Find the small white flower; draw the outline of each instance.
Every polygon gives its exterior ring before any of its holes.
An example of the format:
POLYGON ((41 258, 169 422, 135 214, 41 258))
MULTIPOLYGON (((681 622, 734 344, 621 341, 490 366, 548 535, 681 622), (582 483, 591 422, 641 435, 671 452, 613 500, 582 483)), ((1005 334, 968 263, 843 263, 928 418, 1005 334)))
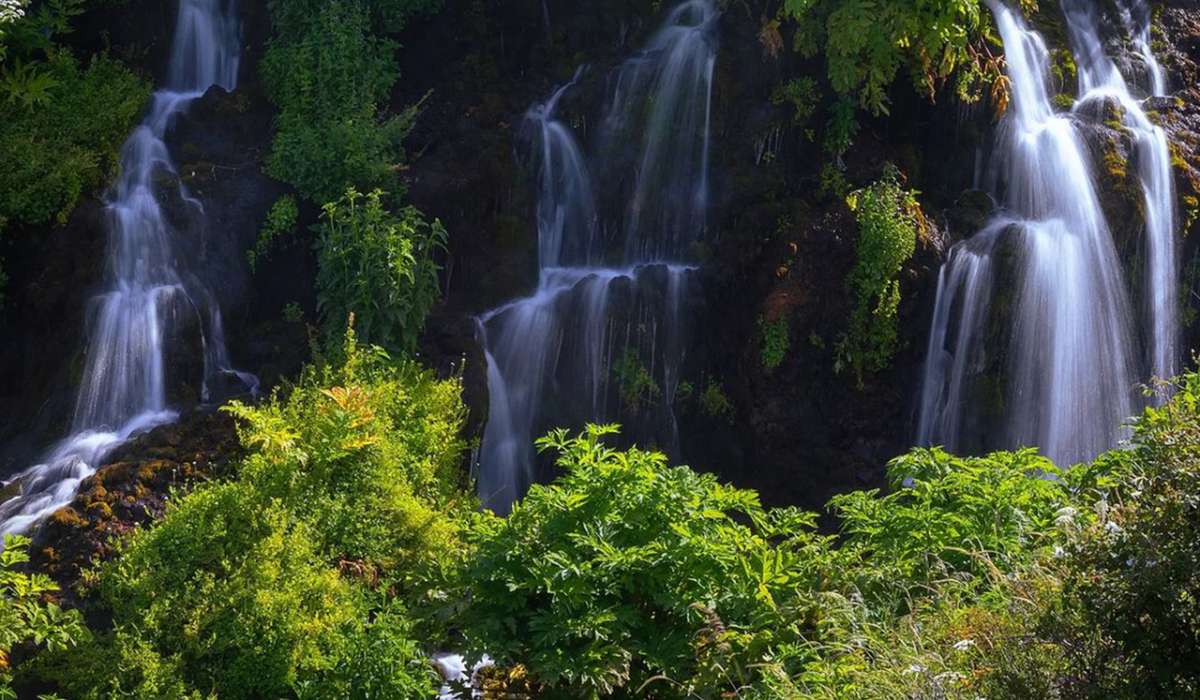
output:
POLYGON ((1121 527, 1116 523, 1112 521, 1107 521, 1104 526, 1105 531, 1110 534, 1116 534, 1122 531, 1121 527))
POLYGON ((964 651, 976 645, 973 639, 964 639, 957 642, 953 646, 953 648, 958 651, 964 651))
POLYGON ((907 667, 903 673, 906 675, 917 675, 925 672, 925 667, 919 664, 913 664, 907 667))
POLYGON ((1056 545, 1054 548, 1053 555, 1055 558, 1060 559, 1065 558, 1066 554, 1065 550, 1060 546, 1056 545))

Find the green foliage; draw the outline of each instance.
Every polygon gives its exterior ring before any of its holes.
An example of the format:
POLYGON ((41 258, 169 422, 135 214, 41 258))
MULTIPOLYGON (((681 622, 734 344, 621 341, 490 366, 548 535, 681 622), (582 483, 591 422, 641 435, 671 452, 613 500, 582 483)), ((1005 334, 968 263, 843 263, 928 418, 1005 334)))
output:
POLYGON ((401 142, 416 118, 416 106, 390 116, 381 112, 398 77, 393 56, 397 44, 378 33, 383 27, 396 32, 408 17, 440 8, 440 0, 391 0, 379 3, 350 0, 319 2, 311 0, 276 0, 270 4, 276 32, 262 61, 262 74, 270 96, 280 110, 274 144, 268 162, 268 172, 277 179, 292 184, 305 197, 320 204, 338 199, 347 187, 395 189, 394 173, 403 161, 401 142))
POLYGON ((855 303, 847 333, 838 343, 836 370, 851 369, 860 381, 864 373, 879 371, 889 366, 897 346, 900 293, 899 272, 915 252, 917 239, 925 227, 925 220, 915 193, 900 186, 899 171, 889 164, 880 180, 870 187, 848 196, 847 202, 855 213, 859 227, 856 264, 847 281, 855 303))
POLYGON ((474 550, 463 575, 470 593, 462 618, 469 647, 477 653, 487 652, 503 664, 522 663, 537 680, 574 697, 620 694, 668 697, 718 697, 721 691, 758 682, 760 655, 786 647, 811 629, 816 599, 796 592, 815 590, 825 558, 824 539, 812 533, 813 516, 788 509, 764 512, 755 493, 720 485, 714 477, 667 466, 663 455, 636 450, 618 452, 603 446, 602 439, 616 428, 591 426, 577 438, 561 430, 538 442, 541 449, 557 451, 563 474, 552 486, 535 485, 507 519, 482 514, 470 533, 474 550))
POLYGON ((765 318, 761 317, 757 320, 760 337, 760 356, 763 367, 769 372, 777 368, 783 363, 790 347, 790 329, 786 319, 782 318, 768 323, 765 318))
POLYGON ((71 20, 82 12, 84 0, 46 0, 26 12, 27 2, 6 0, 0 4, 0 152, 5 153, 7 166, 0 175, 0 230, 6 222, 41 225, 54 221, 62 223, 84 193, 104 183, 117 164, 119 148, 147 101, 149 86, 116 61, 99 54, 82 63, 55 42, 57 38, 71 31, 71 20))
POLYGON ((205 486, 175 501, 162 522, 129 538, 119 558, 103 567, 99 588, 113 618, 113 630, 86 649, 63 659, 49 675, 78 697, 178 698, 185 697, 409 698, 432 697, 435 677, 416 639, 432 639, 435 633, 427 628, 418 633, 406 607, 423 599, 425 588, 412 585, 424 570, 460 551, 458 526, 472 505, 455 472, 464 446, 459 434, 463 413, 458 382, 439 381, 410 361, 394 361, 381 350, 360 347, 350 332, 338 360, 308 369, 289 393, 257 408, 237 404, 228 409, 240 419, 239 435, 248 451, 236 481, 205 486))
POLYGON ((259 232, 255 247, 247 252, 247 257, 251 270, 255 270, 258 262, 264 259, 278 240, 292 233, 296 230, 299 213, 295 198, 289 195, 279 198, 272 206, 259 232))
POLYGON ((1074 500, 1081 492, 1071 487, 1094 471, 1083 465, 1080 472, 1069 476, 1032 450, 994 453, 980 458, 957 458, 937 448, 915 450, 894 460, 887 469, 892 491, 884 496, 877 491, 857 492, 834 497, 829 504, 841 519, 845 543, 843 551, 868 563, 860 571, 871 578, 857 581, 859 589, 880 597, 897 596, 903 582, 925 585, 942 577, 967 575, 983 581, 994 566, 1009 572, 1046 553, 1058 536, 1058 518, 1069 516, 1067 522, 1075 524, 1074 500))
POLYGON ((619 359, 613 364, 612 372, 618 384, 618 389, 623 403, 627 409, 634 413, 655 404, 661 396, 661 390, 633 347, 626 349, 619 359))
POLYGON ((44 647, 52 651, 65 649, 81 640, 85 634, 81 617, 77 611, 64 611, 56 604, 45 600, 46 596, 56 593, 59 588, 45 575, 24 573, 21 567, 29 561, 27 550, 30 541, 23 537, 5 536, 0 557, 0 698, 16 698, 11 688, 10 654, 15 645, 32 644, 44 647))
POLYGON ((1195 697, 1200 691, 1200 596, 1196 584, 1200 577, 1200 377, 1192 373, 1179 380, 1176 397, 1161 407, 1147 409, 1136 423, 1131 449, 1105 457, 1131 473, 1121 498, 1101 505, 1097 523, 1068 550, 1071 564, 1063 583, 1063 601, 1079 615, 1059 643, 1065 648, 1087 650, 1071 660, 1088 671, 1085 696, 1098 698, 1195 697))
POLYGON ((443 556, 454 548, 455 526, 439 514, 464 505, 458 462, 466 446, 458 433, 464 416, 458 381, 440 381, 410 360, 393 360, 380 349, 359 349, 351 334, 339 362, 308 369, 290 393, 258 408, 236 404, 228 409, 242 420, 241 440, 254 451, 243 463, 242 478, 270 497, 304 512, 317 533, 324 555, 366 562, 378 569, 403 570, 410 564, 443 556))
POLYGON ((34 225, 55 221, 62 223, 84 193, 103 184, 117 165, 120 147, 148 98, 148 85, 117 62, 100 55, 84 67, 66 51, 60 49, 44 62, 18 64, 0 69, 0 152, 6 153, 8 165, 0 174, 0 219, 34 225))
POLYGON ((382 192, 377 190, 365 196, 350 188, 342 199, 325 205, 322 222, 319 228, 317 289, 318 308, 327 337, 336 337, 353 313, 357 331, 364 341, 399 350, 413 352, 427 315, 440 296, 435 255, 446 247, 447 235, 439 220, 428 223, 414 207, 403 208, 397 215, 390 212, 382 204, 382 192))
POLYGON ((855 104, 850 100, 843 98, 835 102, 830 109, 829 117, 826 127, 823 145, 825 151, 838 158, 850 148, 859 130, 859 126, 855 104))
POLYGON ((858 104, 876 114, 887 113, 889 103, 887 90, 901 71, 907 72, 917 88, 930 96, 957 71, 960 75, 957 85, 961 96, 969 97, 977 83, 986 78, 979 53, 972 44, 987 27, 987 11, 978 0, 896 0, 885 2, 874 0, 784 0, 780 13, 797 23, 796 48, 808 56, 824 50, 829 83, 837 93, 853 98, 858 104))
POLYGON ((734 419, 735 409, 724 389, 723 384, 715 379, 710 378, 699 398, 701 412, 708 417, 732 423, 734 419))
POLYGON ((820 97, 816 81, 809 77, 801 77, 792 79, 778 86, 772 95, 771 100, 773 104, 778 105, 789 104, 793 109, 793 123, 797 125, 807 124, 817 110, 820 97))

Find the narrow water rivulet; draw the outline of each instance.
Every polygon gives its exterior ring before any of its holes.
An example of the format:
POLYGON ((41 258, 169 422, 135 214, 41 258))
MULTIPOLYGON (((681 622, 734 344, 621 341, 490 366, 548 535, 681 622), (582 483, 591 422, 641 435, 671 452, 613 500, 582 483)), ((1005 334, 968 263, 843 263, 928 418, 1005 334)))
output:
POLYGON ((170 195, 203 216, 203 208, 179 183, 164 139, 173 119, 213 85, 231 91, 237 84, 241 38, 232 0, 180 0, 165 86, 153 95, 147 114, 122 147, 120 178, 112 188, 108 205, 108 246, 104 289, 88 303, 87 347, 70 436, 51 449, 43 462, 15 476, 21 495, 0 505, 0 534, 26 532, 46 515, 71 501, 81 481, 94 472, 108 453, 132 436, 178 418, 167 399, 170 341, 176 328, 192 323, 201 330, 205 369, 201 395, 207 397, 210 383, 228 373, 252 390, 257 380, 230 367, 219 311, 209 294, 181 267, 172 243, 173 228, 163 200, 170 195))
POLYGON ((593 154, 589 156, 571 128, 559 116, 560 103, 582 74, 526 113, 525 126, 537 171, 538 287, 533 294, 480 315, 478 329, 488 363, 489 416, 481 447, 478 481, 482 501, 495 511, 506 513, 534 479, 534 440, 541 429, 615 419, 620 413, 621 392, 614 377, 616 362, 646 371, 659 394, 653 406, 641 406, 639 418, 662 449, 677 450, 674 398, 685 353, 684 302, 693 273, 689 247, 703 237, 708 206, 709 127, 718 12, 711 0, 689 0, 673 8, 650 42, 615 71, 593 154))
MULTIPOLYGON (((1056 110, 1050 89, 1050 55, 1043 37, 1029 28, 1019 14, 998 1, 991 4, 1004 43, 1013 104, 999 129, 991 176, 1000 211, 985 228, 952 249, 941 273, 920 401, 919 442, 966 452, 1034 445, 1063 465, 1087 460, 1116 445, 1125 433, 1121 427, 1141 402, 1138 383, 1175 374, 1179 360, 1175 197, 1166 135, 1149 120, 1139 98, 1106 51, 1094 5, 1086 0, 1061 1, 1078 75, 1077 99, 1069 111, 1056 110), (1087 125, 1102 118, 1109 106, 1116 106, 1122 127, 1130 135, 1144 202, 1144 271, 1139 275, 1143 310, 1138 314, 1113 237, 1112 223, 1106 219, 1085 134, 1087 125)), ((1149 14, 1139 1, 1124 8, 1123 22, 1148 74, 1141 98, 1165 93, 1166 81, 1149 47, 1149 14)))

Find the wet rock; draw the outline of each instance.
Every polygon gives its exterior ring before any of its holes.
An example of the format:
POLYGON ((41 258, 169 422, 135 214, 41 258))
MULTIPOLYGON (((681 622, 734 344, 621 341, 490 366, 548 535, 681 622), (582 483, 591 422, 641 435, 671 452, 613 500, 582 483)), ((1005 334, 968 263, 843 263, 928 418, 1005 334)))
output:
POLYGON ((222 412, 197 412, 184 417, 179 423, 160 427, 134 439, 114 451, 96 473, 83 481, 73 502, 52 514, 35 535, 31 555, 33 566, 53 577, 68 595, 75 595, 74 584, 80 580, 81 571, 113 555, 121 537, 162 517, 172 495, 183 493, 200 483, 229 475, 241 452, 233 418, 222 412))
POLYGON ((946 212, 947 233, 951 239, 956 241, 966 239, 983 228, 996 209, 996 204, 989 193, 979 190, 967 190, 955 202, 953 207, 946 212))

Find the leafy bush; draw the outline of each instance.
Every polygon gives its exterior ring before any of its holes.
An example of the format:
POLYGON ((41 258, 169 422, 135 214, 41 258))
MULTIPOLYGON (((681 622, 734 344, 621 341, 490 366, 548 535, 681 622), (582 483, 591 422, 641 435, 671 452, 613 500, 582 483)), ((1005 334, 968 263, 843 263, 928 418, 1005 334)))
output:
POLYGON ((24 573, 21 567, 29 561, 27 550, 29 540, 21 537, 5 536, 0 556, 0 698, 16 698, 10 686, 12 680, 10 654, 15 645, 34 644, 53 650, 62 650, 78 642, 85 635, 81 617, 77 611, 64 611, 56 604, 44 601, 45 596, 58 592, 58 588, 45 575, 24 573))
POLYGON ((967 575, 982 582, 993 569, 1012 572, 1045 555, 1054 544, 1062 541, 1057 519, 1071 512, 1082 489, 1075 486, 1097 475, 1089 466, 1079 466, 1078 472, 1064 473, 1033 450, 994 453, 980 458, 959 458, 936 449, 916 449, 889 464, 890 493, 860 491, 833 497, 830 504, 842 523, 844 551, 863 560, 857 587, 885 599, 904 593, 902 582, 925 586, 943 577, 967 575))
POLYGON ((1069 567, 1063 576, 1063 604, 1078 617, 1066 619, 1068 632, 1062 635, 1063 617, 1041 626, 1056 635, 1059 646, 1076 652, 1071 659, 1078 674, 1070 690, 1079 696, 1120 698, 1195 697, 1200 691, 1200 588, 1200 416, 1200 375, 1192 373, 1179 380, 1176 397, 1162 407, 1149 407, 1135 424, 1131 449, 1105 457, 1131 472, 1120 498, 1100 504, 1098 521, 1069 549, 1069 567))
POLYGON ((847 333, 838 344, 836 370, 851 369, 861 382, 864 372, 880 371, 890 365, 897 343, 897 314, 900 301, 899 271, 915 252, 917 238, 927 226, 915 192, 903 189, 899 181, 899 172, 889 164, 880 180, 868 188, 851 194, 846 200, 856 215, 859 228, 856 265, 847 281, 855 303, 847 333))
POLYGON ((359 561, 378 571, 405 570, 420 561, 442 557, 455 548, 456 527, 445 513, 470 506, 458 467, 465 445, 459 433, 464 414, 458 381, 440 381, 410 360, 393 360, 381 350, 358 348, 353 335, 349 334, 342 361, 308 369, 289 394, 259 408, 235 404, 230 410, 242 421, 241 440, 254 451, 243 463, 242 477, 264 494, 306 514, 325 557, 359 561))
POLYGON ((61 660, 47 674, 75 696, 157 698, 198 697, 432 697, 435 675, 416 639, 431 640, 439 633, 426 627, 418 633, 406 604, 423 598, 426 588, 411 585, 424 570, 460 551, 457 526, 473 503, 454 472, 463 448, 459 432, 463 411, 457 382, 441 382, 409 361, 393 362, 382 350, 361 348, 349 332, 339 360, 308 369, 286 398, 279 395, 262 408, 236 405, 230 409, 241 421, 240 436, 248 451, 236 481, 205 486, 177 500, 160 523, 131 537, 118 558, 101 569, 100 588, 104 603, 112 610, 113 630, 88 647, 61 660))
POLYGON ((349 187, 394 189, 394 172, 403 161, 401 143, 416 116, 415 106, 391 117, 380 113, 398 76, 393 56, 397 45, 378 33, 382 27, 396 32, 411 15, 432 11, 440 6, 440 0, 390 0, 386 2, 280 0, 270 3, 276 31, 262 62, 263 75, 270 97, 280 109, 274 143, 267 170, 275 178, 293 185, 302 195, 319 204, 335 200, 349 187))
POLYGON ((474 550, 463 575, 470 593, 462 618, 469 646, 506 664, 523 664, 537 681, 575 696, 620 694, 716 698, 720 691, 757 683, 759 671, 754 662, 799 640, 822 614, 814 597, 797 594, 817 590, 825 558, 824 539, 812 533, 813 516, 789 509, 763 511, 755 493, 720 485, 713 476, 666 466, 663 455, 636 450, 616 452, 600 442, 616 428, 592 426, 576 438, 561 430, 538 442, 541 449, 558 451, 563 474, 552 486, 535 485, 507 519, 482 514, 470 534, 474 550))
POLYGON ((976 44, 990 26, 987 11, 979 0, 894 0, 887 2, 868 0, 784 0, 780 14, 794 22, 796 48, 808 56, 824 51, 829 82, 837 93, 853 97, 862 106, 877 114, 887 113, 889 103, 887 90, 902 69, 907 72, 918 89, 932 96, 941 85, 957 73, 956 88, 962 98, 969 100, 975 96, 980 85, 999 77, 999 67, 987 61, 988 56, 976 44))
MULTIPOLYGON (((100 55, 83 67, 68 52, 61 50, 35 69, 43 79, 44 97, 29 105, 12 98, 11 85, 8 100, 0 100, 0 152, 6 153, 8 165, 0 174, 0 219, 34 225, 63 221, 85 193, 103 184, 117 165, 120 147, 147 101, 149 86, 115 61, 100 55)), ((13 73, 0 68, 0 81, 12 80, 13 73)))
POLYGON ((0 175, 0 228, 5 221, 36 225, 63 221, 84 194, 104 183, 118 164, 119 148, 139 116, 148 98, 149 86, 121 64, 103 55, 93 56, 90 61, 81 62, 55 40, 71 31, 71 20, 83 11, 84 0, 50 0, 25 13, 26 2, 7 0, 0 5, 0 152, 5 153, 8 165, 0 175))
POLYGON ((427 315, 440 295, 435 255, 446 246, 447 234, 439 221, 427 222, 416 208, 408 207, 395 214, 385 210, 379 190, 363 196, 351 188, 341 200, 325 205, 323 219, 319 231, 319 268, 317 278, 318 308, 328 337, 336 337, 353 313, 357 331, 364 341, 395 349, 414 351, 427 315))

